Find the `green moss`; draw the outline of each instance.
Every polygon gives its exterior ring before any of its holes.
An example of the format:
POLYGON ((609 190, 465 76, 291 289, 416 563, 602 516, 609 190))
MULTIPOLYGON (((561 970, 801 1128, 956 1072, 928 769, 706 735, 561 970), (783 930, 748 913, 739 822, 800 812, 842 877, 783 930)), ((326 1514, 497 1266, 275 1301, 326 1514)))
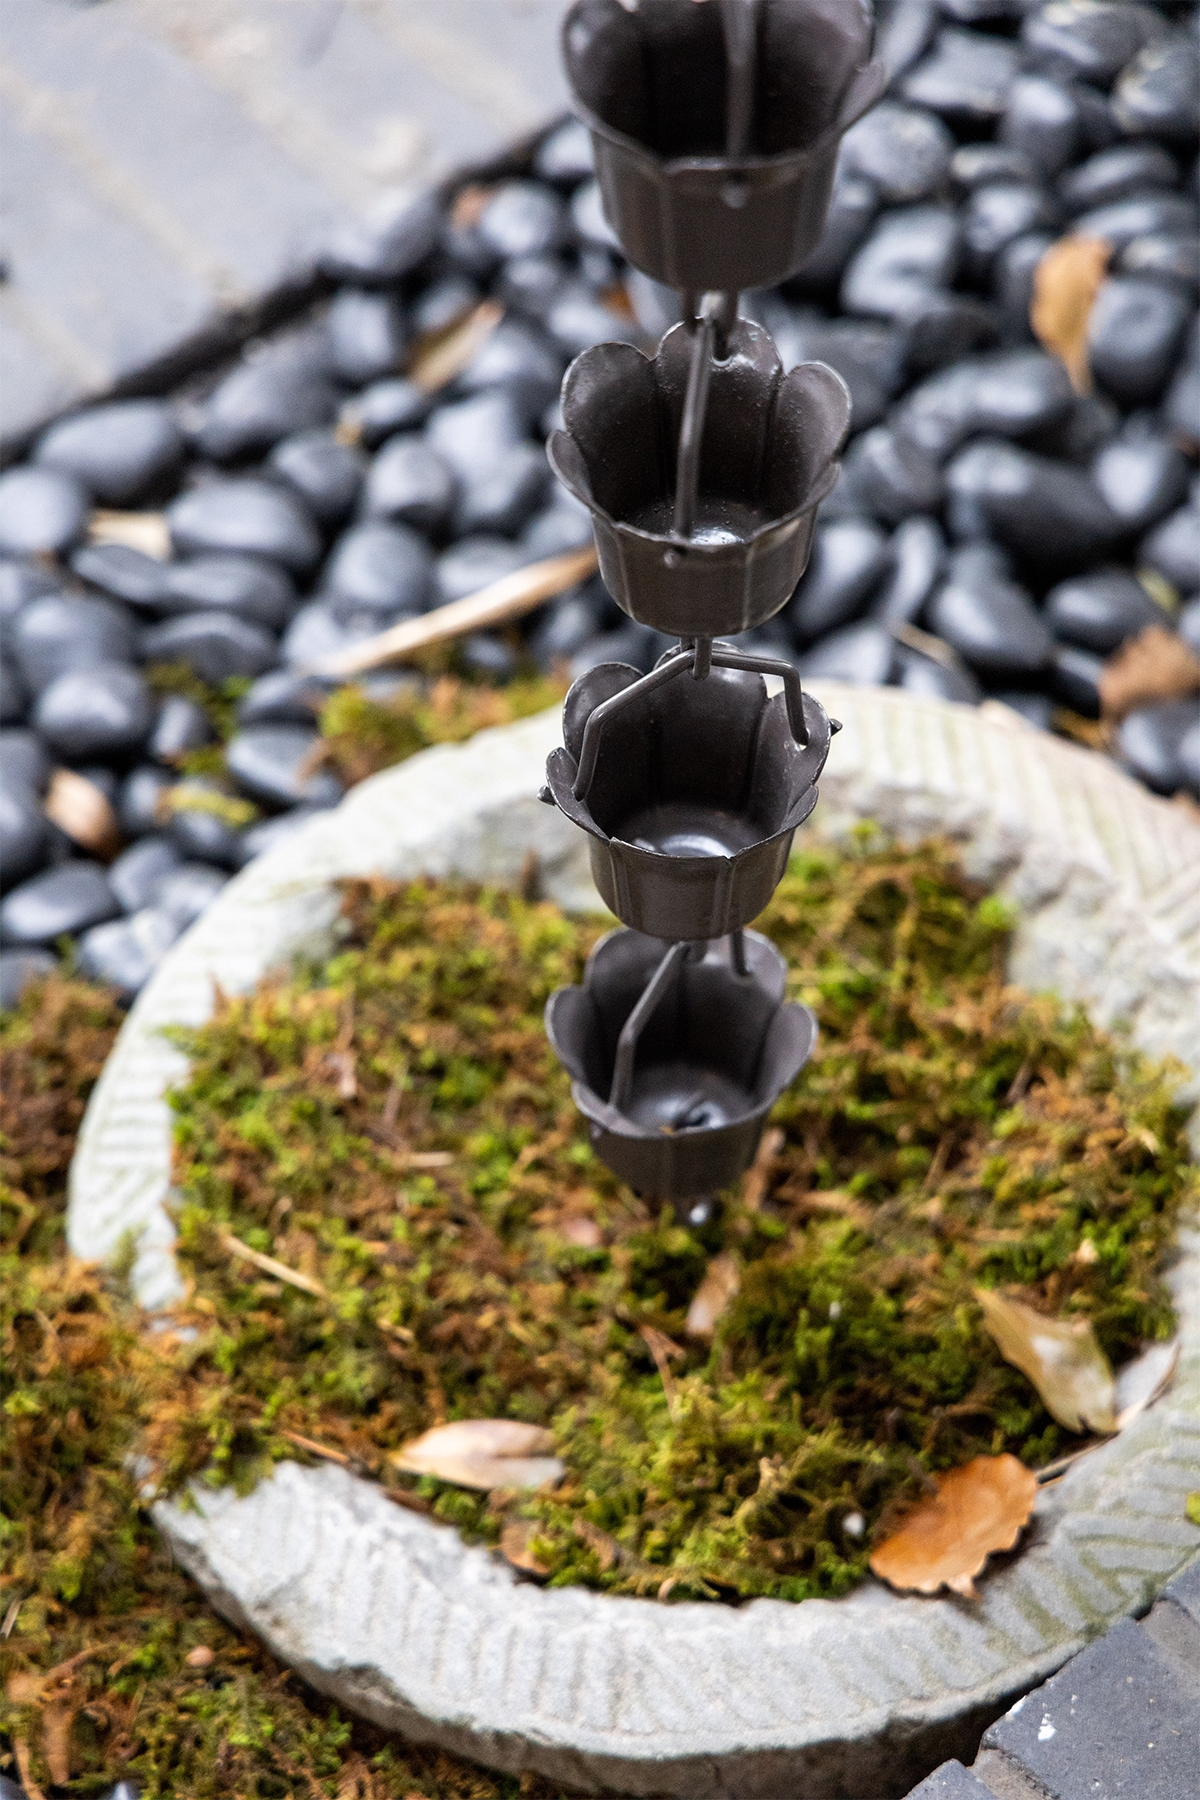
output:
POLYGON ((422 682, 384 702, 373 698, 353 683, 332 693, 321 713, 320 724, 327 759, 347 783, 353 783, 435 744, 463 742, 478 730, 515 721, 541 711, 562 699, 566 684, 552 677, 528 676, 500 688, 468 683, 446 674, 427 686, 422 682))
POLYGON ((323 1444, 484 1542, 496 1539, 502 1516, 485 1496, 397 1475, 389 1458, 403 1440, 445 1418, 509 1415, 550 1427, 569 1473, 556 1491, 504 1503, 531 1524, 551 1581, 675 1595, 839 1595, 864 1573, 872 1529, 932 1471, 1006 1449, 1036 1465, 1072 1447, 1023 1376, 999 1359, 972 1295, 978 1285, 1016 1285, 1047 1312, 1088 1317, 1114 1363, 1172 1327, 1160 1267, 1190 1180, 1171 1081, 1073 1013, 1005 986, 1006 910, 967 884, 943 848, 903 854, 867 840, 848 856, 812 849, 798 856, 761 925, 788 955, 791 991, 817 1009, 823 1034, 817 1057, 775 1111, 785 1139, 758 1208, 733 1195, 702 1240, 623 1189, 595 1159, 541 1025, 547 994, 578 975, 597 928, 504 893, 449 884, 353 884, 346 892, 347 939, 326 964, 226 1003, 203 1030, 177 1034, 192 1058, 192 1077, 175 1096, 180 1252, 194 1285, 187 1401, 153 1423, 151 1440, 167 1483, 207 1466, 210 1479, 246 1482, 304 1438, 323 1444), (709 1345, 686 1340, 686 1310, 715 1251, 737 1259, 741 1286, 709 1345), (264 1278, 221 1243, 226 1231, 322 1283, 325 1299, 264 1278), (643 1332, 673 1339, 668 1392, 643 1332))

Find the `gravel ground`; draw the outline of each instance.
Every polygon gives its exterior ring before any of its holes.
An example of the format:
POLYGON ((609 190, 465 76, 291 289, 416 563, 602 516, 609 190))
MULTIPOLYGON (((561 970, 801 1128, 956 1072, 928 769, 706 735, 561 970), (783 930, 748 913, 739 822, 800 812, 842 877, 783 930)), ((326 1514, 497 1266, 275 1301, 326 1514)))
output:
MULTIPOLYGON (((676 316, 674 296, 624 266, 602 216, 585 132, 570 123, 544 137, 526 174, 348 226, 324 256, 331 294, 309 317, 253 344, 202 391, 99 405, 52 426, 0 481, 0 599, 4 644, 0 745, 1 1001, 71 937, 82 969, 132 994, 235 869, 342 790, 314 760, 321 686, 301 672, 316 660, 541 558, 590 542, 587 514, 553 482, 542 448, 568 360, 595 342, 621 337, 649 348, 676 316), (410 379, 413 356, 473 316, 478 347, 436 392, 410 379), (166 664, 239 698, 223 758, 212 756, 212 709, 146 676, 166 664), (165 514, 169 557, 98 539, 96 509, 165 514), (97 789, 114 810, 120 831, 98 855, 97 789)), ((998 698, 1040 726, 1098 718, 1104 661, 1154 623, 1200 652, 1200 348, 1196 324, 1198 75, 1193 16, 1181 8, 1075 0, 897 0, 881 22, 878 45, 894 74, 887 97, 846 136, 826 234, 805 269, 781 289, 744 296, 743 309, 772 330, 785 363, 823 359, 846 378, 855 411, 841 480, 823 509, 810 567, 788 608, 754 639, 811 675, 901 686, 969 705, 998 698), (1087 328, 1093 392, 1077 394, 1062 363, 1035 344, 1028 323, 1034 268, 1050 244, 1071 233, 1108 240, 1113 254, 1087 328)), ((604 659, 650 667, 669 640, 625 620, 595 577, 505 632, 470 636, 457 653, 467 676, 501 684, 529 665, 581 672, 604 659)), ((1113 731, 1113 752, 1157 792, 1200 797, 1200 719, 1191 697, 1134 707, 1113 731)), ((364 684, 383 699, 414 677, 386 675, 364 684)))

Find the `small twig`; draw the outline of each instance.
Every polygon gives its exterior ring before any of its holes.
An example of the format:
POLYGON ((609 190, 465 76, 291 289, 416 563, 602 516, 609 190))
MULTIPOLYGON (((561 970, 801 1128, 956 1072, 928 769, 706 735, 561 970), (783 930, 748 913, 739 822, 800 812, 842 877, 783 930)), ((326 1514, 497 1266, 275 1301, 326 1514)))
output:
POLYGON ((0 1627, 0 1640, 7 1640, 14 1628, 26 1596, 19 1596, 12 1601, 6 1612, 3 1623, 0 1627))
POLYGON ((686 1354, 685 1350, 667 1335, 648 1325, 644 1325, 639 1328, 639 1333, 649 1349, 661 1379, 669 1411, 674 1418, 676 1410, 676 1389, 669 1365, 669 1357, 682 1357, 686 1354))
POLYGON ((353 1459, 345 1453, 319 1443, 301 1434, 279 1428, 278 1434, 290 1443, 314 1455, 346 1467, 350 1466, 353 1459))
POLYGON ((890 633, 896 641, 950 670, 958 671, 964 668, 962 660, 952 647, 942 639, 905 621, 895 621, 889 627, 890 633))
POLYGON ((1005 1105, 1012 1106, 1024 1096, 1030 1084, 1035 1068, 1035 1056, 1030 1052, 1023 1060, 1005 1096, 1005 1105))
POLYGON ((743 1178, 741 1197, 742 1204, 748 1211, 759 1211, 766 1194, 777 1159, 785 1143, 785 1134, 779 1128, 772 1128, 764 1133, 753 1162, 743 1178))
POLYGON ((446 386, 468 366, 492 334, 503 316, 503 309, 496 301, 484 300, 467 315, 431 341, 419 342, 406 370, 410 380, 424 393, 431 394, 446 386))
POLYGON ((272 1257, 252 1249, 235 1236, 229 1233, 221 1235, 220 1243, 227 1253, 250 1263, 261 1271, 285 1283, 323 1300, 331 1299, 328 1289, 317 1280, 291 1268, 272 1257))
POLYGON ((597 566, 596 551, 590 547, 544 559, 496 580, 474 594, 446 604, 416 618, 406 620, 314 666, 308 673, 337 678, 349 677, 394 661, 403 661, 432 646, 524 615, 589 576, 597 566))

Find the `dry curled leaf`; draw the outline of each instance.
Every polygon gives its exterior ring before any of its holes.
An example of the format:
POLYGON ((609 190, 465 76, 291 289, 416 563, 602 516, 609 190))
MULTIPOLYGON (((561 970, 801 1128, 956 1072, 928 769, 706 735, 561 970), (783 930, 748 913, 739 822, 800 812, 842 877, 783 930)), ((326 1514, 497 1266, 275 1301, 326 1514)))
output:
POLYGON ((464 370, 487 341, 503 316, 503 308, 495 301, 485 300, 447 331, 426 339, 418 340, 407 369, 408 378, 425 393, 431 394, 445 387, 464 370))
POLYGON ((723 1253, 710 1260, 704 1276, 691 1302, 686 1319, 686 1331, 691 1338, 711 1339, 718 1321, 738 1291, 740 1284, 740 1271, 736 1259, 728 1253, 723 1253))
POLYGON ((110 860, 120 847, 120 829, 114 809, 103 791, 88 779, 72 770, 59 767, 52 775, 44 804, 45 815, 76 843, 101 859, 110 860))
POLYGON ((1087 332, 1090 315, 1112 253, 1112 244, 1106 239, 1068 236, 1049 246, 1036 265, 1029 319, 1034 334, 1046 349, 1063 360, 1077 393, 1090 393, 1091 383, 1087 347, 1087 332))
POLYGON ((552 1433, 540 1427, 514 1420, 474 1419, 437 1426, 405 1444, 392 1455, 394 1466, 408 1473, 431 1476, 462 1486, 480 1490, 534 1488, 558 1482, 566 1470, 559 1458, 547 1454, 553 1447, 552 1433))
POLYGON ((1028 1306, 990 1290, 976 1289, 986 1328, 1005 1359, 1028 1377, 1051 1415, 1070 1432, 1111 1433, 1116 1430, 1115 1385, 1111 1369, 1088 1319, 1062 1321, 1046 1317, 1028 1306))
POLYGON ((549 1566, 541 1561, 533 1552, 530 1546, 537 1528, 533 1523, 523 1520, 512 1520, 505 1524, 501 1532, 499 1548, 503 1557, 513 1568, 540 1577, 547 1577, 551 1571, 549 1566))
POLYGON ((944 1587, 967 1598, 977 1598, 973 1578, 980 1573, 990 1553, 1012 1549, 1031 1514, 1038 1489, 1037 1476, 1010 1453, 995 1457, 981 1456, 936 1478, 937 1493, 917 1505, 892 1535, 876 1548, 869 1561, 872 1572, 898 1590, 934 1594, 944 1587))
POLYGON ((1184 697, 1200 692, 1200 660, 1181 636, 1163 626, 1151 624, 1135 638, 1125 643, 1103 666, 1098 684, 1104 718, 1115 722, 1137 706, 1184 697))

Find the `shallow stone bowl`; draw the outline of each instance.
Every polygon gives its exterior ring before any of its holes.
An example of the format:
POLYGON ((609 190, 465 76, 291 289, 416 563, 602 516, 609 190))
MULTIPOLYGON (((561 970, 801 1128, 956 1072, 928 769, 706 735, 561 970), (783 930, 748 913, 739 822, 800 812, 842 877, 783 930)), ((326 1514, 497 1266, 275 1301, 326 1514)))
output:
MULTIPOLYGON (((980 1599, 900 1597, 871 1579, 841 1601, 664 1604, 526 1584, 489 1552, 390 1502, 381 1488, 334 1467, 284 1463, 248 1496, 196 1489, 196 1509, 157 1502, 156 1525, 222 1614, 254 1632, 313 1685, 376 1723, 508 1771, 531 1769, 585 1790, 744 1800, 888 1800, 945 1757, 972 1753, 981 1728, 1121 1614, 1141 1613, 1199 1541, 1184 1513, 1185 1494, 1200 1486, 1200 1236, 1185 1233, 1173 1278, 1183 1343, 1177 1377, 1167 1397, 1041 1492, 1025 1545, 982 1578, 980 1599)), ((824 683, 817 696, 844 723, 823 778, 815 828, 834 835, 869 817, 908 842, 936 832, 959 841, 967 868, 1020 907, 1010 964, 1013 980, 1083 1001, 1098 1022, 1126 1022, 1135 1044, 1200 1069, 1200 829, 1184 810, 1154 797, 1102 758, 1033 730, 1003 708, 975 708, 824 683)), ((534 798, 561 726, 554 712, 419 756, 373 779, 243 871, 167 958, 132 1010, 92 1097, 72 1169, 68 1237, 77 1255, 110 1258, 130 1230, 140 1234, 132 1281, 151 1309, 180 1292, 169 1217, 169 1117, 163 1093, 186 1069, 160 1030, 208 1018, 215 988, 246 990, 269 968, 330 945, 340 876, 436 874, 514 882, 531 848, 539 858, 544 892, 568 908, 595 907, 583 835, 534 798)))

